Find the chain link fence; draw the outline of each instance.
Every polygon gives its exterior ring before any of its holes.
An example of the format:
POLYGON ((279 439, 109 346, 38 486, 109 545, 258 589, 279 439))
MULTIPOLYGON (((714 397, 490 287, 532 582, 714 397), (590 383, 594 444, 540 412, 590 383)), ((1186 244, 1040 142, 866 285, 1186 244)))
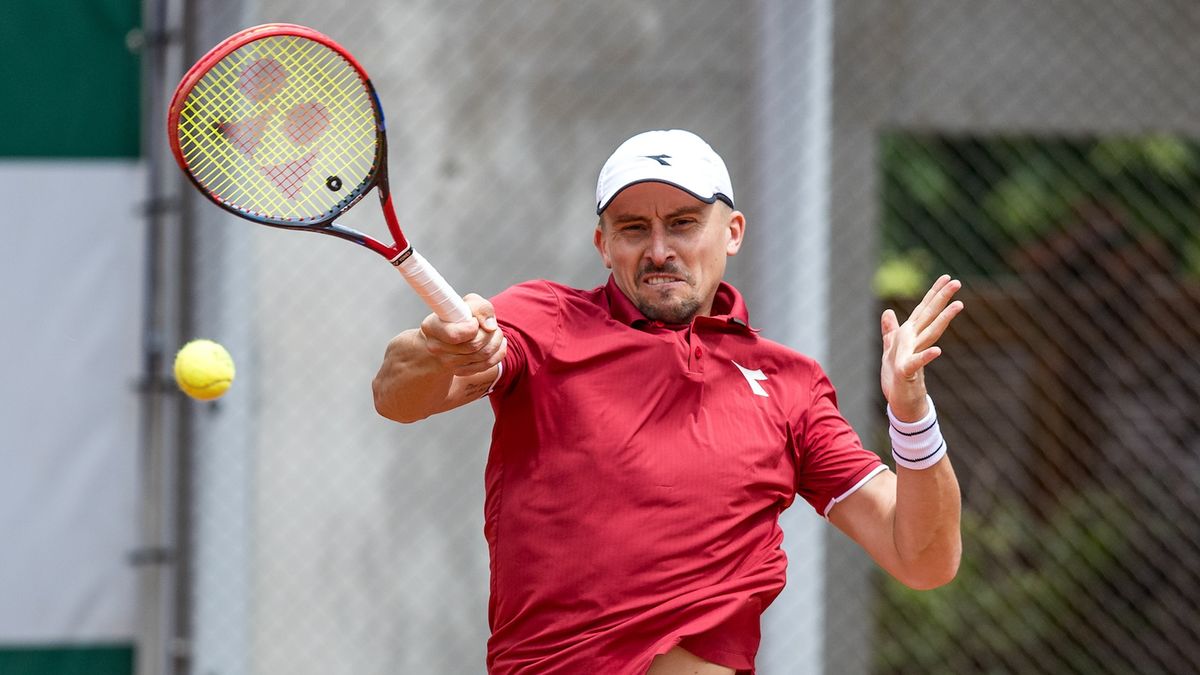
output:
MULTIPOLYGON (((591 243, 594 181, 602 161, 622 139, 647 128, 694 129, 725 156, 748 224, 747 245, 729 269, 766 336, 787 341, 790 321, 822 325, 818 347, 848 415, 870 448, 887 449, 878 381, 878 313, 888 305, 905 311, 940 271, 962 278, 967 311, 956 321, 929 376, 964 494, 964 560, 957 581, 933 592, 911 592, 880 574, 838 532, 822 525, 825 546, 792 557, 791 588, 809 583, 796 569, 825 571, 821 613, 784 597, 772 613, 760 671, 852 673, 1180 673, 1200 671, 1200 496, 1195 479, 1200 446, 1200 186, 1199 5, 1183 1, 998 2, 934 0, 820 2, 471 0, 339 3, 267 0, 245 6, 196 0, 190 27, 197 55, 237 28, 272 20, 308 24, 342 42, 370 71, 388 116, 391 174, 400 217, 418 247, 460 291, 491 295, 520 280, 547 278, 590 289, 607 278, 591 243), (762 185, 805 181, 821 172, 830 226, 814 254, 805 237, 819 229, 762 185), (771 317, 777 289, 795 287, 796 259, 826 259, 825 288, 783 298, 787 318, 771 317), (763 131, 801 127, 825 110, 824 150, 800 168, 776 159, 812 155, 811 136, 763 131), (811 44, 813 24, 826 20, 828 44, 811 44), (792 249, 772 243, 791 230, 801 237, 792 249)), ((242 673, 483 673, 489 571, 482 527, 483 471, 492 413, 482 402, 409 427, 389 423, 374 414, 369 385, 389 337, 420 322, 426 311, 388 266, 339 241, 254 228, 190 197, 194 334, 225 341, 238 361, 238 382, 224 399, 191 412, 193 672, 203 675, 242 673)), ((350 226, 379 232, 383 220, 367 201, 345 219, 350 226)))
POLYGON ((1194 257, 1200 229, 1196 209, 1200 186, 1200 144, 1174 137, 980 137, 895 134, 883 139, 885 260, 876 278, 885 294, 907 296, 904 286, 936 269, 953 269, 966 280, 968 312, 944 343, 947 351, 930 378, 952 439, 965 501, 963 568, 955 585, 923 596, 881 582, 879 667, 882 672, 1193 672, 1200 663, 1196 616, 1200 577, 1195 569, 1200 531, 1195 473, 1200 439, 1200 371, 1193 356, 1199 346, 1200 272, 1194 257), (905 624, 916 630, 890 633, 885 626, 905 624))
POLYGON ((1185 3, 946 3, 904 2, 912 42, 902 50, 911 84, 902 87, 930 102, 945 97, 966 108, 897 102, 909 119, 878 134, 880 258, 875 281, 883 301, 903 306, 937 271, 950 271, 964 280, 968 310, 945 341, 946 354, 930 372, 964 492, 964 563, 955 584, 927 594, 917 594, 881 578, 877 582, 874 672, 1185 673, 1199 669, 1200 525, 1196 471, 1200 453, 1200 319, 1200 150, 1194 121, 1181 119, 1180 111, 1194 105, 1195 73, 1179 64, 1197 55, 1190 38, 1200 24, 1196 6, 1185 3))

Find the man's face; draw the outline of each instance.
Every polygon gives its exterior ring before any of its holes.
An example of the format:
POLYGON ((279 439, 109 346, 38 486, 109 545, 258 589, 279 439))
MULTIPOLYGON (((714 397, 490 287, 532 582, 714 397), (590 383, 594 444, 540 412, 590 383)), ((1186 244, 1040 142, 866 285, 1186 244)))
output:
POLYGON ((663 183, 649 182, 631 186, 620 192, 603 213, 594 236, 594 242, 606 266, 612 269, 616 284, 648 319, 674 324, 689 323, 696 315, 710 315, 714 296, 725 271, 727 257, 736 254, 740 247, 745 223, 743 215, 722 202, 706 204, 684 191, 663 183))

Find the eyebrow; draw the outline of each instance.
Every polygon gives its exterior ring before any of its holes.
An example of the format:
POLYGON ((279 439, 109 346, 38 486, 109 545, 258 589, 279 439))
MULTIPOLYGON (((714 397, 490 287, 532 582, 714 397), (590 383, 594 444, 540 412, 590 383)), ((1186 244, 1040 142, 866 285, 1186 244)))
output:
MULTIPOLYGON (((669 213, 664 216, 664 220, 671 220, 686 215, 693 215, 701 213, 707 208, 711 206, 709 203, 696 206, 684 206, 669 213)), ((612 219, 613 224, 617 224, 647 220, 644 216, 633 214, 628 214, 624 215, 620 215, 612 219)))

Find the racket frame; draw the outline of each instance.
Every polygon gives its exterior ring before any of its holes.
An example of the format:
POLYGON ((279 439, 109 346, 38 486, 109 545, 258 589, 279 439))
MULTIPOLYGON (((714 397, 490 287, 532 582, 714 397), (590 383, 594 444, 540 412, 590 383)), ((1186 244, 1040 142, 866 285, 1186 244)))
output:
POLYGON ((269 23, 245 29, 227 38, 214 47, 185 73, 171 100, 168 113, 167 124, 171 150, 177 162, 196 188, 218 206, 239 216, 260 224, 278 228, 330 235, 364 246, 389 260, 393 265, 400 266, 413 252, 401 228, 393 206, 387 178, 387 142, 385 117, 375 88, 362 65, 341 45, 318 31, 301 25, 285 23, 269 23), (188 167, 180 142, 178 128, 183 104, 203 77, 220 61, 249 44, 269 37, 297 37, 314 41, 332 50, 355 69, 369 95, 376 124, 377 140, 372 169, 360 186, 337 205, 328 216, 315 219, 279 219, 237 208, 203 185, 188 167), (337 224, 334 220, 359 202, 373 188, 377 190, 387 227, 395 243, 390 245, 354 229, 337 224))

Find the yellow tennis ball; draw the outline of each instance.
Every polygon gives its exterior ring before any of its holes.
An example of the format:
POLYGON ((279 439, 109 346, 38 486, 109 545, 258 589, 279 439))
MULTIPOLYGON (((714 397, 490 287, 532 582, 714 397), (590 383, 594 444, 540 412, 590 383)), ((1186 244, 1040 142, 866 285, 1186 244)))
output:
POLYGON ((213 400, 223 395, 232 383, 235 375, 235 367, 232 357, 222 345, 207 339, 198 339, 189 342, 177 353, 174 364, 174 373, 177 384, 184 393, 197 400, 213 400))

